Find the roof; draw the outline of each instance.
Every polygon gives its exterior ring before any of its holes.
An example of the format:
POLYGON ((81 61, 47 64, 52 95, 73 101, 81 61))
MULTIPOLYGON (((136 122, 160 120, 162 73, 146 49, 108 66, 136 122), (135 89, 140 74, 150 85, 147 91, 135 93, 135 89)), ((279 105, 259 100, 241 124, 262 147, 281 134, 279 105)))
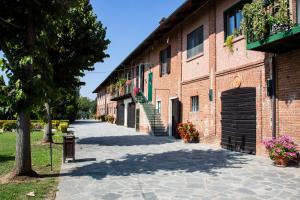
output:
POLYGON ((198 9, 204 2, 208 2, 210 0, 187 0, 177 9, 156 28, 145 40, 141 43, 112 71, 106 78, 93 92, 93 93, 97 93, 98 90, 108 82, 112 75, 126 63, 139 54, 156 40, 156 39, 160 39, 164 34, 169 32, 173 29, 175 25, 181 22, 189 15, 198 9))

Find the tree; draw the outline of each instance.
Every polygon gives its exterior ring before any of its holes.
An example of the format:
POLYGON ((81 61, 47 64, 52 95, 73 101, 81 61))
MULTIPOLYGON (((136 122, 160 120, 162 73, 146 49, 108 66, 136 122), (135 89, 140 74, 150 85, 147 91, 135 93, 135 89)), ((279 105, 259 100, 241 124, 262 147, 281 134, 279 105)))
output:
MULTIPOLYGON (((53 67, 52 76, 45 74, 45 79, 49 79, 45 88, 45 106, 47 123, 46 125, 44 137, 44 142, 51 142, 51 118, 51 110, 55 108, 56 103, 64 93, 60 91, 70 91, 65 93, 70 94, 74 89, 78 88, 84 84, 78 78, 84 76, 83 70, 93 71, 95 62, 102 62, 108 56, 105 52, 110 41, 106 39, 106 30, 93 12, 93 10, 88 0, 79 0, 77 6, 69 9, 66 17, 57 22, 49 17, 48 19, 50 29, 54 30, 55 39, 52 43, 56 45, 47 46, 47 59, 41 60, 43 65, 50 65, 53 67)), ((75 106, 68 105, 69 112, 74 110, 75 106)), ((75 119, 76 114, 72 117, 75 119)))
POLYGON ((52 45, 49 42, 47 24, 45 24, 47 16, 62 16, 70 5, 67 0, 34 0, 25 0, 21 1, 17 0, 0 0, 0 48, 4 53, 6 59, 1 59, 0 65, 1 69, 5 71, 9 80, 8 85, 1 83, 1 96, 6 96, 1 102, 7 111, 10 109, 16 112, 18 117, 18 123, 16 141, 16 153, 15 160, 14 175, 36 175, 31 166, 30 128, 30 115, 32 107, 43 102, 42 87, 45 83, 41 75, 45 71, 52 70, 47 66, 41 66, 37 60, 44 59, 44 53, 43 46, 37 44, 52 45))
POLYGON ((95 100, 90 100, 89 98, 85 97, 80 97, 78 101, 78 114, 77 118, 92 118, 93 114, 95 114, 95 106, 96 108, 95 100))

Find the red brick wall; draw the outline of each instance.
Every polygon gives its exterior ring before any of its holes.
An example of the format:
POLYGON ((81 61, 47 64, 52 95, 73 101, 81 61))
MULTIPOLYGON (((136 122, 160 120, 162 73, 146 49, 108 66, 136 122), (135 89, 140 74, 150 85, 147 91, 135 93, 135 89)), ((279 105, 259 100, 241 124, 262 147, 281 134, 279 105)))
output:
POLYGON ((280 135, 287 134, 295 138, 300 146, 300 50, 296 50, 294 51, 279 55, 276 57, 277 79, 277 133, 280 135))
POLYGON ((221 100, 222 92, 233 89, 235 88, 234 81, 236 77, 240 77, 241 83, 240 88, 244 88, 249 87, 256 89, 256 142, 257 154, 263 154, 257 150, 261 147, 262 138, 263 134, 262 109, 263 93, 262 93, 264 85, 263 74, 264 62, 258 62, 245 66, 241 66, 235 70, 226 71, 217 74, 217 92, 216 101, 217 99, 216 106, 216 137, 218 138, 218 142, 220 145, 222 133, 221 121, 222 117, 221 115, 222 109, 222 102, 221 100))
POLYGON ((183 112, 182 121, 184 122, 189 121, 196 125, 196 129, 199 131, 201 139, 202 138, 209 136, 209 132, 210 126, 209 122, 210 110, 210 105, 208 93, 209 85, 209 81, 208 76, 202 78, 202 80, 195 81, 191 83, 183 83, 182 88, 182 101, 183 109, 182 107, 183 112), (199 111, 197 112, 191 112, 191 97, 193 96, 199 96, 199 111))
POLYGON ((149 72, 153 72, 152 97, 152 103, 155 104, 157 100, 161 100, 162 107, 161 114, 163 123, 167 128, 169 121, 169 99, 175 97, 180 97, 180 93, 181 73, 181 32, 179 28, 168 34, 159 41, 157 41, 158 44, 152 47, 149 52, 148 56, 145 55, 144 62, 151 63, 153 66, 147 70, 145 70, 145 82, 144 80, 145 89, 144 94, 148 99, 148 76, 149 72), (170 74, 167 74, 160 77, 159 72, 160 68, 159 61, 160 51, 166 48, 169 44, 171 47, 171 67, 170 74))

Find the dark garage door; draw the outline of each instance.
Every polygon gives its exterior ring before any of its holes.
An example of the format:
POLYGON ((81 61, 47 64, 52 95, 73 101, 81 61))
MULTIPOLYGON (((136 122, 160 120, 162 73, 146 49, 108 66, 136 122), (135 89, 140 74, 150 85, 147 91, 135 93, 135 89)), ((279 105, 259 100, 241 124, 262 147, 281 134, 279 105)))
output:
POLYGON ((223 148, 229 149, 234 151, 238 151, 253 154, 255 154, 256 150, 256 88, 239 88, 237 89, 229 90, 222 93, 221 99, 222 103, 221 121, 222 129, 222 135, 221 144, 223 148))
POLYGON ((123 125, 124 127, 124 104, 119 104, 117 107, 117 117, 116 124, 119 125, 123 125))
POLYGON ((135 128, 135 103, 129 103, 128 107, 127 116, 127 126, 131 128, 135 128))

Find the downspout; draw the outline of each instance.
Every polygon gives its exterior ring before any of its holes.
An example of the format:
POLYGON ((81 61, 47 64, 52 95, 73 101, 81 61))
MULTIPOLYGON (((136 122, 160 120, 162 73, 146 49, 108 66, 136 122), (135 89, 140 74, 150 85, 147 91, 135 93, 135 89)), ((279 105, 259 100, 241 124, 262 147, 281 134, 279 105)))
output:
POLYGON ((272 54, 270 60, 271 64, 270 69, 270 78, 272 81, 272 91, 271 102, 271 106, 272 128, 272 137, 275 138, 276 138, 276 54, 274 54, 276 53, 272 54))

